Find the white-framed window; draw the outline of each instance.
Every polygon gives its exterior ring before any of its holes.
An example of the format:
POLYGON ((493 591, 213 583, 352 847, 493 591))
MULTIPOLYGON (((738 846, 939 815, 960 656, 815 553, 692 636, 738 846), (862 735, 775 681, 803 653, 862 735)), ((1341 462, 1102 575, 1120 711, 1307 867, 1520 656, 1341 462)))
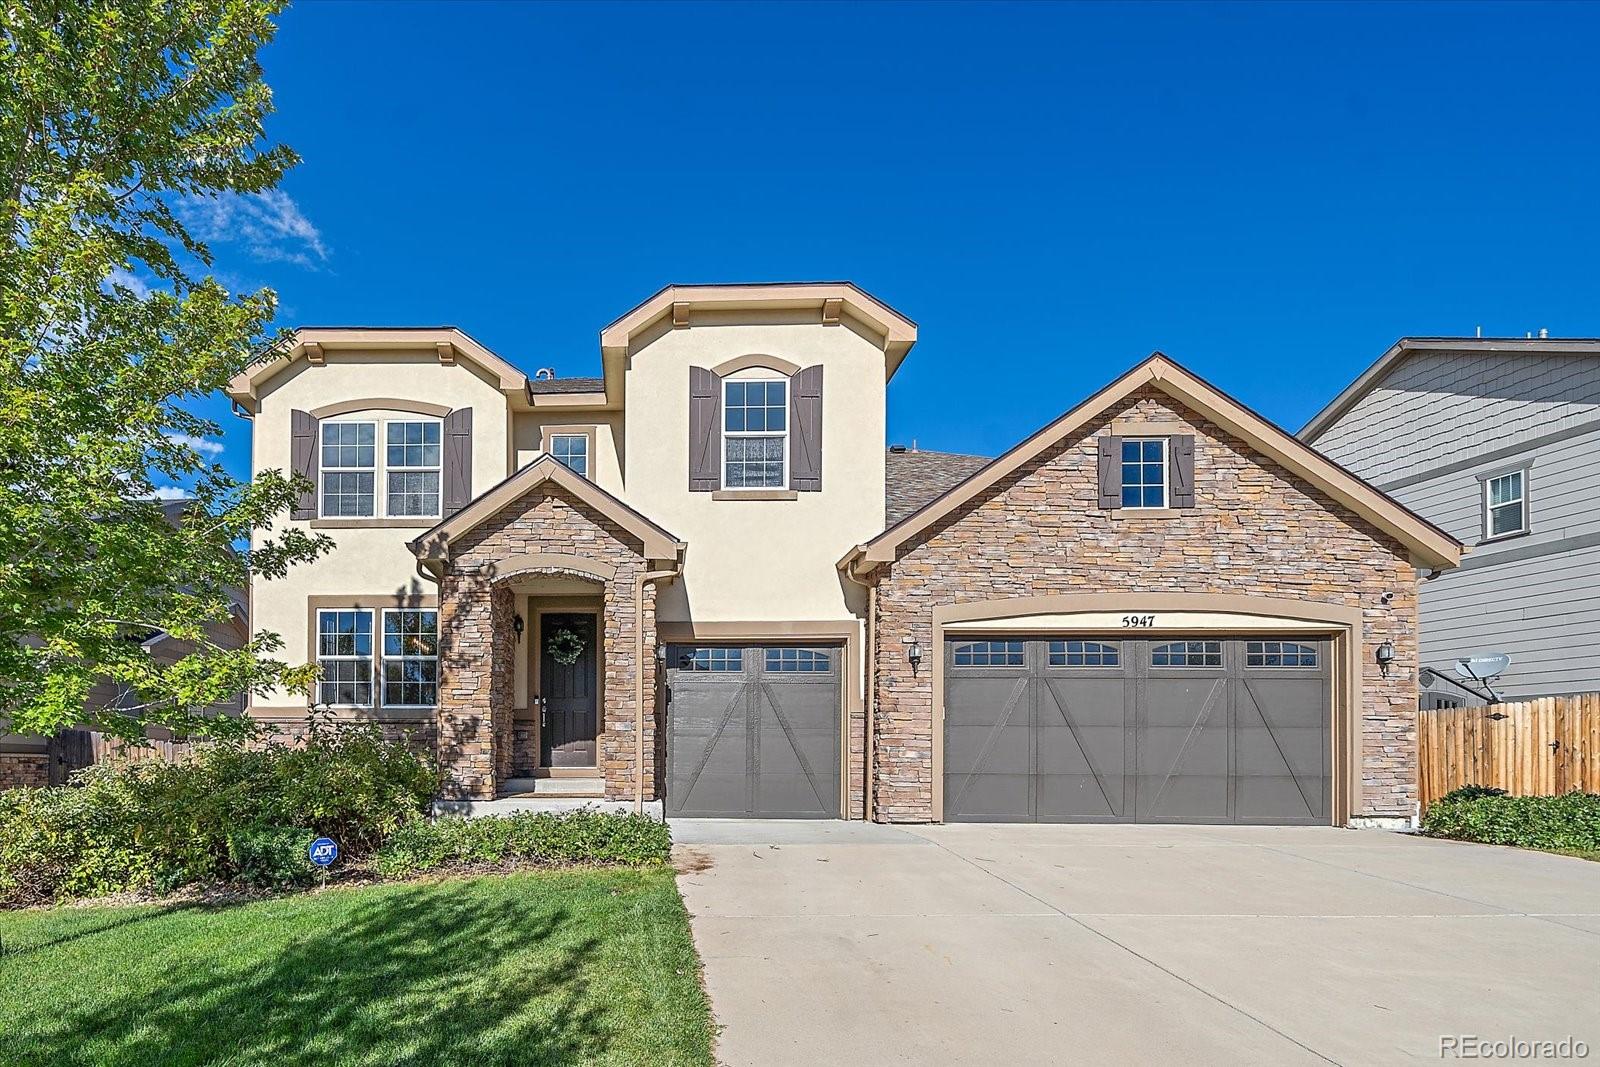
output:
POLYGON ((318 686, 318 702, 329 706, 370 707, 373 701, 372 685, 373 655, 372 633, 373 613, 370 609, 320 609, 317 614, 317 664, 322 671, 318 686))
POLYGON ((1485 479, 1483 483, 1484 499, 1484 521, 1485 539, 1491 539, 1526 532, 1528 528, 1527 485, 1526 470, 1518 470, 1485 479))
POLYGON ((588 434, 553 434, 551 437, 550 452, 555 459, 576 473, 585 478, 589 477, 588 434))
POLYGON ((321 502, 318 514, 324 517, 370 518, 376 516, 376 446, 377 424, 371 421, 325 422, 321 424, 320 484, 321 502))
POLYGON ((1121 439, 1121 506, 1127 509, 1149 508, 1159 509, 1167 507, 1169 486, 1168 471, 1169 441, 1165 438, 1128 438, 1121 439))
POLYGON ((788 486, 788 379, 734 378, 723 380, 723 484, 726 489, 782 489, 788 486))
POLYGON ((431 707, 437 704, 438 665, 437 611, 432 609, 392 608, 383 610, 383 633, 382 654, 383 678, 382 704, 387 707, 431 707))
POLYGON ((387 420, 325 420, 321 423, 319 465, 320 497, 319 516, 326 518, 437 518, 441 515, 442 425, 439 419, 407 418, 387 420))
POLYGON ((436 517, 440 516, 441 474, 441 423, 437 420, 391 420, 384 424, 385 440, 386 514, 392 517, 436 517))

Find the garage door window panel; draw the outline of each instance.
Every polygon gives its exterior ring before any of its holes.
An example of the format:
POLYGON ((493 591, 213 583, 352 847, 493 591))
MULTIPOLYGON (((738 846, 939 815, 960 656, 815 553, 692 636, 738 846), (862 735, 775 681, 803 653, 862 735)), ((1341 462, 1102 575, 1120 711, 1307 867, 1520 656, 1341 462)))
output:
POLYGON ((1117 645, 1085 640, 1062 640, 1049 642, 1048 660, 1049 666, 1079 667, 1116 667, 1120 665, 1120 650, 1117 645))
POLYGON ((951 662, 958 667, 1022 666, 1024 662, 1023 641, 976 641, 956 645, 951 662))
POLYGON ((1173 642, 1160 645, 1151 650, 1151 667, 1222 667, 1222 642, 1204 640, 1173 642))

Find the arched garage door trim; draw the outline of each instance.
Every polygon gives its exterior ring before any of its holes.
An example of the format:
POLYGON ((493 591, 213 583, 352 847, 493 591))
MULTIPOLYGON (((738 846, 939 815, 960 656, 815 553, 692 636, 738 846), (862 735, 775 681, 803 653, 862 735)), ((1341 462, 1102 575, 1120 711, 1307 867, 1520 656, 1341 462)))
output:
MULTIPOLYGON (((1145 592, 1141 593, 1091 593, 1009 598, 935 606, 933 614, 934 634, 930 649, 933 693, 932 752, 933 820, 944 821, 945 672, 946 628, 952 624, 985 621, 1001 622, 1025 616, 1086 614, 1111 612, 1156 616, 1155 625, 1131 631, 1142 634, 1163 632, 1159 617, 1162 612, 1210 613, 1267 617, 1292 624, 1296 632, 1327 635, 1332 639, 1336 670, 1333 691, 1332 757, 1333 777, 1332 820, 1335 825, 1347 824, 1351 811, 1360 810, 1361 791, 1358 732, 1361 685, 1362 612, 1359 607, 1289 599, 1230 594, 1145 592)), ((1192 617, 1179 627, 1190 632, 1197 627, 1192 617)))

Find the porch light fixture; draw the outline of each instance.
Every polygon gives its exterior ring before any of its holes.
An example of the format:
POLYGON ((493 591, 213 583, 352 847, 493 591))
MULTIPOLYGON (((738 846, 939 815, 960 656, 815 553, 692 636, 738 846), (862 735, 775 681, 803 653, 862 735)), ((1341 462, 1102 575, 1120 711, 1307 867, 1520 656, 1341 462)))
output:
POLYGON ((516 636, 516 640, 520 642, 524 631, 525 625, 523 618, 520 614, 515 614, 513 620, 512 627, 516 636))
POLYGON ((1385 641, 1378 646, 1375 652, 1375 657, 1383 677, 1387 678, 1396 656, 1394 645, 1390 641, 1385 641))
POLYGON ((666 657, 666 649, 664 645, 657 643, 655 650, 655 657, 659 663, 665 663, 666 657))
POLYGON ((923 653, 919 643, 912 641, 907 651, 907 658, 912 667, 914 674, 918 669, 923 657, 923 653))

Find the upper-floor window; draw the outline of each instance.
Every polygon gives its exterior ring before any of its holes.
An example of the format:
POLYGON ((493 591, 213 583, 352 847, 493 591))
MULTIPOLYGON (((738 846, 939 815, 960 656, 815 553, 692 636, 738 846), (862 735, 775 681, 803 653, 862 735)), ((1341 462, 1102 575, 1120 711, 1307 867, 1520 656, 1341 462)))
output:
POLYGON ((437 419, 390 420, 382 423, 384 445, 381 456, 377 447, 380 423, 376 421, 323 421, 321 425, 320 476, 321 506, 317 514, 331 518, 379 518, 378 502, 383 501, 383 516, 432 518, 441 515, 441 424, 437 419), (384 490, 380 497, 376 489, 381 475, 384 490))
POLYGON ((730 489, 782 489, 788 486, 788 383, 787 379, 771 380, 736 379, 723 381, 723 486, 730 489))
POLYGON ((377 424, 373 422, 323 422, 321 429, 321 454, 320 458, 322 503, 319 514, 329 517, 371 517, 375 515, 376 443, 377 424))
POLYGON ((385 424, 386 442, 387 513, 394 517, 436 517, 440 512, 441 423, 432 420, 389 421, 385 424))
POLYGON ((1518 470, 1484 480, 1484 525, 1486 539, 1527 532, 1528 526, 1526 471, 1518 470))
POLYGON ((552 434, 550 440, 550 453, 556 460, 583 477, 589 477, 589 460, 588 449, 589 439, 587 434, 552 434))
POLYGON ((1121 442, 1121 503, 1123 508, 1150 508, 1159 509, 1167 507, 1168 489, 1168 440, 1164 438, 1123 438, 1121 442))

